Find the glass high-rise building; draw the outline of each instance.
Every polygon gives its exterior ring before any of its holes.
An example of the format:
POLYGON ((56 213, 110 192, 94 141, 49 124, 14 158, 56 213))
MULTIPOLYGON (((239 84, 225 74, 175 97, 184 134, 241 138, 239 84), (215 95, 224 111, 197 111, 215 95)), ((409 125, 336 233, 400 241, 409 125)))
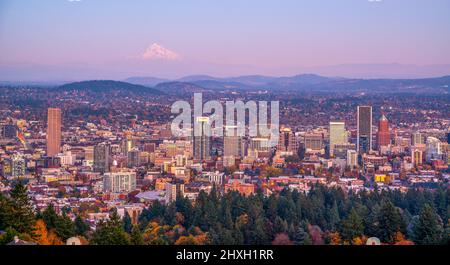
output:
POLYGON ((110 166, 110 157, 111 148, 109 144, 105 143, 100 143, 94 147, 94 171, 103 173, 105 172, 109 172, 110 166))
POLYGON ((330 129, 329 140, 329 145, 330 155, 333 156, 334 154, 334 149, 337 144, 346 144, 347 142, 347 133, 345 129, 345 122, 341 121, 331 121, 329 124, 330 129))
POLYGON ((424 138, 424 134, 423 136, 420 132, 414 132, 411 136, 411 146, 416 146, 420 145, 425 144, 424 138))
POLYGON ((224 144, 224 156, 233 156, 235 157, 242 156, 242 140, 240 136, 237 136, 237 126, 225 126, 225 130, 224 141, 223 146, 224 144))
POLYGON ((372 106, 358 106, 357 111, 357 149, 359 154, 367 153, 372 150, 372 106))
POLYGON ((210 159, 211 146, 210 141, 210 137, 206 131, 207 125, 208 127, 209 118, 207 117, 197 117, 196 123, 197 122, 196 126, 199 126, 200 129, 197 136, 195 133, 195 129, 194 131, 193 142, 193 153, 194 159, 201 160, 206 160, 210 159))
POLYGON ((137 173, 129 171, 131 172, 117 172, 105 173, 103 177, 103 190, 106 192, 120 193, 121 192, 130 192, 136 189, 136 174, 137 173))
POLYGON ((47 156, 51 156, 50 157, 54 156, 60 152, 61 146, 61 109, 57 108, 48 108, 47 121, 47 156))

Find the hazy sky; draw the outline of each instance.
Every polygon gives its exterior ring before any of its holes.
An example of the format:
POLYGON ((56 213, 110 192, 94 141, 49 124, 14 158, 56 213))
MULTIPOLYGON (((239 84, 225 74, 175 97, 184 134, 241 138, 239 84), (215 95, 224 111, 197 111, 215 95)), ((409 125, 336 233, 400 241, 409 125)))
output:
POLYGON ((131 75, 142 75, 166 77, 177 77, 190 74, 208 74, 220 76, 243 74, 258 74, 287 75, 332 65, 349 64, 378 64, 395 63, 411 65, 450 65, 450 0, 273 0, 177 0, 0 0, 0 80, 26 80, 102 78, 124 78, 131 75))

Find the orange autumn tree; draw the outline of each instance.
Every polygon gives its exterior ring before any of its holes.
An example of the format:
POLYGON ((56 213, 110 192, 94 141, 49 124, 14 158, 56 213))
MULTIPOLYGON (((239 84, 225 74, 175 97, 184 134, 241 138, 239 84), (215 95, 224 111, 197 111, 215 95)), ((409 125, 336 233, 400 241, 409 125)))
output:
POLYGON ((40 245, 50 245, 50 242, 48 237, 48 233, 45 222, 41 219, 38 219, 34 225, 34 240, 40 245))
POLYGON ((394 243, 394 245, 414 245, 414 242, 411 241, 406 239, 406 238, 402 233, 398 231, 395 236, 394 243))
POLYGON ((329 235, 330 245, 338 245, 342 244, 342 239, 339 233, 339 232, 335 231, 337 232, 330 232, 329 235))
POLYGON ((177 245, 199 245, 199 244, 196 239, 193 235, 189 234, 189 236, 182 236, 178 238, 174 244, 177 245))
POLYGON ((53 230, 51 230, 48 235, 48 238, 51 245, 63 245, 64 243, 57 235, 53 230))
POLYGON ((33 227, 34 229, 34 235, 33 240, 40 245, 62 245, 63 241, 59 238, 53 229, 49 231, 48 230, 45 223, 42 219, 38 219, 34 225, 33 227))
POLYGON ((366 237, 368 236, 361 235, 363 236, 358 236, 353 238, 352 241, 352 245, 362 245, 366 244, 368 238, 366 237))

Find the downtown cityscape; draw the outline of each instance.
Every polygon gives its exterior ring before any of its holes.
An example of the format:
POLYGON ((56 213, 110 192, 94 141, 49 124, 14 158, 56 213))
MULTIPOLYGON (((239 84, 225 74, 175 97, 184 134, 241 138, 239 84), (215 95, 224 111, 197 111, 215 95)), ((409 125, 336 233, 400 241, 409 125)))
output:
MULTIPOLYGON (((269 1, 239 3, 235 1, 176 3, 161 1, 112 1, 108 4, 93 0, 32 1, 17 0, 0 3, 0 245, 69 245, 270 246, 259 252, 226 253, 228 259, 272 260, 280 255, 270 247, 282 245, 385 245, 450 245, 450 38, 449 3, 445 1, 426 2, 422 1, 387 1, 350 0, 353 5, 326 2, 326 8, 313 1, 287 1, 279 6, 269 1), (411 15, 420 11, 421 17, 411 15)), ((212 261, 214 252, 187 252, 184 247, 177 255, 176 260, 212 261)))
MULTIPOLYGON (((87 81, 54 88, 5 87, 1 101, 2 193, 12 195, 19 180, 25 185, 31 209, 45 220, 62 218, 63 228, 56 226, 49 232, 53 241, 38 241, 38 243, 62 243, 75 237, 94 244, 116 244, 138 242, 144 244, 341 244, 364 244, 368 237, 377 236, 386 244, 441 243, 448 239, 449 131, 450 119, 448 94, 369 94, 351 95, 320 93, 304 96, 294 92, 280 90, 276 92, 232 89, 220 92, 220 101, 237 101, 252 98, 280 100, 280 132, 277 146, 270 147, 265 137, 215 136, 192 136, 192 132, 183 137, 173 137, 171 130, 170 102, 188 97, 184 91, 181 95, 169 95, 171 87, 188 87, 194 91, 203 91, 204 98, 217 97, 217 93, 189 83, 161 83, 159 90, 147 88, 146 92, 130 92, 130 84, 112 81, 87 81), (435 225, 434 237, 425 239, 415 234, 419 218, 431 218, 435 225), (123 231, 114 238, 102 237, 101 231, 109 229, 111 214, 123 222, 123 231), (380 229, 375 223, 378 217, 395 219, 380 229), (418 97, 427 98, 425 106, 418 97)), ((29 229, 38 225, 46 227, 50 224, 29 223, 29 229)), ((14 219, 10 225, 21 227, 14 219)), ((235 127, 225 125, 225 131, 235 127)))

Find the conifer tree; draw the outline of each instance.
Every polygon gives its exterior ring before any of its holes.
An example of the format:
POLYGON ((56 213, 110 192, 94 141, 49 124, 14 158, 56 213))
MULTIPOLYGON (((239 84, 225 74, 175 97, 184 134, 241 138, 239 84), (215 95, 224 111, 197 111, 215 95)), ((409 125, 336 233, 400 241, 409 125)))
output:
POLYGON ((426 245, 437 244, 441 243, 442 240, 443 228, 442 222, 439 216, 435 211, 429 204, 425 204, 413 229, 413 241, 418 244, 426 245))

